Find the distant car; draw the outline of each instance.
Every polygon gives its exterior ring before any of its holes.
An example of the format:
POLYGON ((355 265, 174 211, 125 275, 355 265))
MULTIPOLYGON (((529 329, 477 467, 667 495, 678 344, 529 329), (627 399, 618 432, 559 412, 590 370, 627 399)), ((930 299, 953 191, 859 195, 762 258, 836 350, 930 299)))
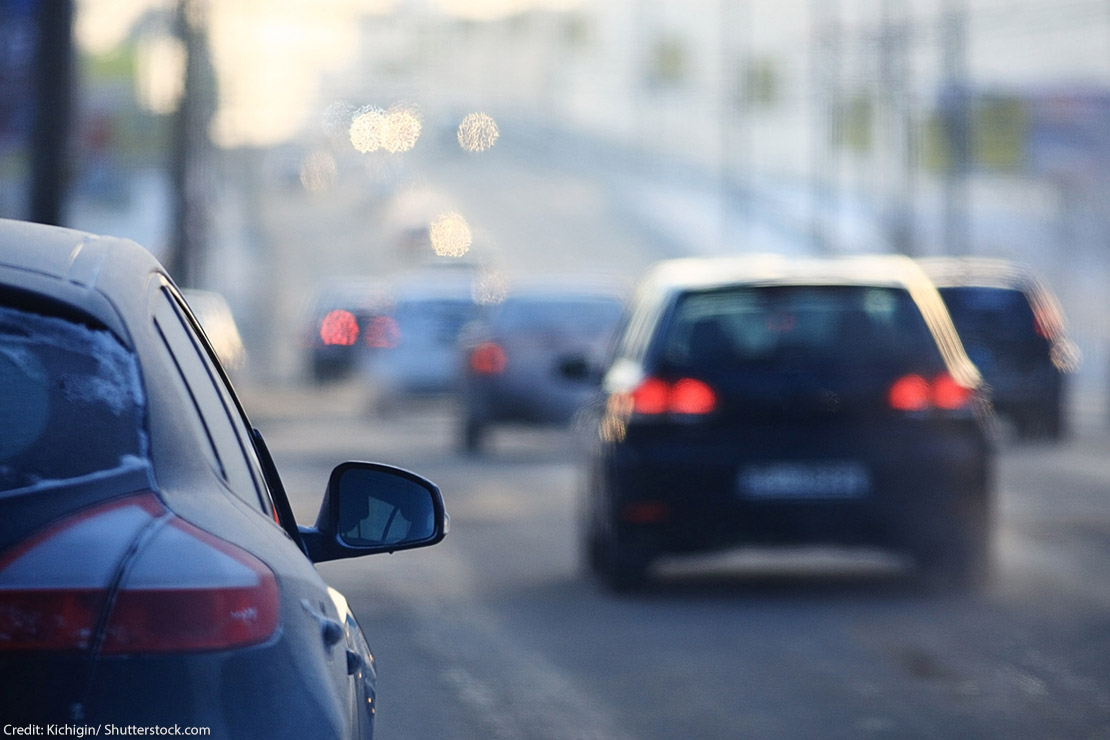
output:
POLYGON ((435 544, 446 534, 446 515, 438 488, 414 473, 371 462, 346 462, 332 470, 315 527, 299 526, 262 437, 250 424, 199 324, 169 276, 150 254, 132 242, 28 223, 0 220, 0 472, 0 714, 10 728, 58 727, 203 728, 226 738, 372 738, 375 717, 376 667, 364 635, 343 597, 324 582, 313 563, 435 544))
POLYGON ((229 371, 243 370, 247 362, 247 351, 230 307, 223 295, 212 291, 195 289, 182 289, 181 293, 192 310, 224 368, 229 371))
POLYGON ((463 327, 477 316, 478 306, 474 296, 473 276, 466 272, 461 274, 431 270, 402 275, 390 285, 391 303, 374 330, 375 341, 370 349, 363 348, 360 363, 362 376, 374 400, 374 407, 380 411, 415 398, 453 398, 460 388, 459 338, 463 327))
POLYGON ((467 452, 479 452, 490 429, 502 424, 565 425, 593 391, 587 386, 565 375, 567 363, 598 363, 606 350, 621 316, 623 304, 619 286, 599 285, 582 277, 552 278, 514 287, 503 300, 484 307, 480 319, 469 327, 463 346, 463 388, 460 397, 460 447, 467 452))
POLYGON ((937 291, 911 260, 894 256, 804 260, 773 257, 708 258, 664 262, 651 270, 636 290, 603 381, 587 460, 583 537, 588 564, 614 590, 643 584, 652 563, 661 556, 753 545, 830 545, 882 548, 911 555, 929 580, 971 586, 986 577, 990 560, 993 456, 989 404, 981 394, 981 378, 963 351, 937 291))
POLYGON ((999 414, 1011 418, 1020 437, 1059 439, 1067 433, 1067 378, 1078 367, 1079 351, 1067 335, 1065 316, 1056 297, 1045 282, 1027 267, 1003 259, 939 257, 920 260, 922 267, 938 287, 969 356, 979 368, 990 388, 994 405, 999 414))
POLYGON ((388 294, 382 281, 365 276, 327 279, 316 287, 306 309, 303 337, 309 374, 313 382, 322 383, 348 377, 357 365, 357 357, 362 347, 375 342, 374 333, 378 328, 375 323, 385 310, 388 294))

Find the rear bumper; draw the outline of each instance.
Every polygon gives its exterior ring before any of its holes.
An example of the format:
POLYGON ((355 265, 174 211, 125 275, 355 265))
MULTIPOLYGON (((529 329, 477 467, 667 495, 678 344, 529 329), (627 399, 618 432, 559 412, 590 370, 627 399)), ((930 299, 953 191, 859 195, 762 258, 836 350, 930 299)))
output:
MULTIPOLYGON (((82 655, 17 654, 0 658, 0 673, 5 676, 5 688, 0 697, 0 716, 13 726, 101 727, 100 734, 107 734, 109 724, 119 728, 134 727, 153 728, 144 734, 165 736, 186 735, 219 738, 266 738, 328 739, 351 736, 369 738, 373 730, 373 706, 355 696, 339 698, 327 690, 331 680, 324 665, 290 654, 281 642, 246 649, 162 657, 148 656, 103 658, 93 661, 82 655)), ((352 692, 374 694, 370 675, 365 686, 359 686, 360 675, 351 679, 352 692)))
POLYGON ((486 423, 510 422, 515 423, 556 426, 568 424, 589 395, 577 386, 568 387, 555 379, 541 387, 533 378, 519 379, 508 377, 489 378, 483 377, 469 377, 464 384, 464 397, 467 415, 471 418, 486 423))
POLYGON ((624 442, 605 446, 598 470, 607 499, 603 506, 616 526, 656 552, 690 552, 746 544, 879 546, 900 549, 924 528, 944 528, 970 508, 979 511, 989 504, 992 457, 989 442, 976 422, 952 424, 869 428, 762 427, 709 438, 697 433, 660 435, 651 430, 630 429, 624 442))

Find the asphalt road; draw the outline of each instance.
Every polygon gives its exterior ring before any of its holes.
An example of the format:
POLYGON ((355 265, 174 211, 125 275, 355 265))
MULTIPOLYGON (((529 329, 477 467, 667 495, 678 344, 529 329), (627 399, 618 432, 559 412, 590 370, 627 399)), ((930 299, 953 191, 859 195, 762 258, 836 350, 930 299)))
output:
POLYGON ((301 521, 312 522, 331 466, 345 459, 373 459, 404 466, 432 478, 442 489, 453 521, 449 537, 436 548, 321 565, 324 575, 350 599, 375 650, 379 672, 379 737, 392 739, 565 738, 589 739, 660 738, 1110 738, 1110 508, 1105 433, 1085 430, 1060 447, 1003 440, 999 461, 998 574, 984 594, 963 596, 929 593, 913 585, 901 561, 875 553, 824 552, 744 553, 664 563, 656 586, 643 593, 616 598, 595 585, 579 567, 575 525, 576 457, 571 439, 559 431, 501 431, 482 460, 459 456, 454 449, 452 408, 441 405, 416 405, 384 418, 368 415, 363 390, 352 384, 323 390, 244 388, 248 409, 269 440, 301 521))
POLYGON ((330 192, 307 195, 267 181, 243 199, 255 249, 226 272, 253 277, 234 284, 251 296, 244 324, 263 333, 248 336, 254 382, 242 383, 249 409, 271 444, 301 522, 312 522, 332 465, 350 458, 386 461, 421 472, 441 485, 453 523, 448 539, 435 548, 320 566, 358 612, 377 658, 380 677, 378 737, 404 740, 776 738, 1110 739, 1110 518, 1108 441, 1101 403, 1077 399, 1078 435, 1059 447, 1003 441, 999 464, 997 578, 984 594, 964 597, 923 592, 906 580, 905 563, 876 553, 729 553, 720 557, 666 562, 653 590, 619 599, 604 592, 581 573, 575 525, 577 467, 573 443, 562 432, 528 432, 497 434, 490 455, 477 461, 455 453, 453 410, 432 404, 377 418, 356 383, 320 391, 297 385, 299 311, 315 280, 331 275, 374 273, 393 256, 390 205, 418 191, 465 215, 474 233, 473 256, 510 272, 616 271, 632 278, 650 261, 684 251, 659 225, 677 212, 661 197, 659 213, 635 212, 628 177, 589 153, 566 150, 537 159, 512 150, 506 133, 504 150, 473 156, 430 151, 386 199, 361 191, 357 177, 343 180, 330 192))

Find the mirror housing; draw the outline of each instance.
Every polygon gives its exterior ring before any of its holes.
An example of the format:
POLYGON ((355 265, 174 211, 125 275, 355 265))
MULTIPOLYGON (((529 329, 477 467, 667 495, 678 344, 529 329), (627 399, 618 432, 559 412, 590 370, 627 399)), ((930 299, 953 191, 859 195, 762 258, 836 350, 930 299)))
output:
POLYGON ((439 488, 430 481, 412 472, 393 466, 377 463, 352 461, 340 464, 332 471, 315 527, 300 527, 299 531, 310 559, 316 563, 371 554, 409 549, 434 545, 443 539, 450 526, 439 488))

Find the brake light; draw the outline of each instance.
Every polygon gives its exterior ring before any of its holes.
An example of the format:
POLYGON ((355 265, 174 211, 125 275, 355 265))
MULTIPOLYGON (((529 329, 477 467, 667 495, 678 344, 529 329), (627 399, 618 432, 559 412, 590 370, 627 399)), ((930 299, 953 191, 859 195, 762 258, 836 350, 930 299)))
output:
POLYGON ((280 612, 279 589, 273 573, 253 555, 186 522, 164 509, 152 494, 144 494, 79 513, 46 530, 0 560, 0 651, 82 651, 97 649, 106 654, 165 653, 234 648, 266 641, 276 632, 280 612))
POLYGON ((359 335, 359 329, 357 319, 350 311, 336 309, 327 313, 321 321, 320 330, 320 338, 325 345, 352 346, 356 343, 359 335))
POLYGON ((372 348, 379 349, 390 349, 399 345, 401 333, 397 323, 391 316, 376 316, 366 326, 365 338, 366 344, 372 348))
POLYGON ((942 373, 930 380, 918 374, 907 374, 897 379, 891 386, 888 392, 888 401, 891 408, 900 411, 923 411, 933 408, 947 410, 957 410, 967 405, 972 397, 972 390, 956 381, 952 376, 946 373, 942 373))
POLYGON ((653 377, 649 377, 640 384, 632 394, 633 401, 632 412, 644 415, 655 415, 667 413, 690 415, 704 415, 713 412, 717 406, 717 394, 706 382, 691 378, 685 378, 672 382, 653 377))
POLYGON ((470 367, 475 373, 483 375, 494 375, 502 373, 505 369, 507 360, 504 350, 496 342, 485 342, 472 349, 469 358, 470 367))
POLYGON ((932 385, 932 398, 934 406, 941 409, 954 410, 965 407, 970 401, 972 396, 972 390, 960 384, 952 377, 945 373, 935 378, 932 385))
POLYGON ((667 382, 657 378, 648 378, 632 392, 633 405, 632 410, 636 414, 651 415, 663 414, 667 411, 670 392, 670 387, 667 382))
POLYGON ((686 378, 676 382, 671 388, 670 408, 673 413, 700 415, 712 412, 716 407, 716 395, 710 386, 703 382, 695 379, 686 378))

